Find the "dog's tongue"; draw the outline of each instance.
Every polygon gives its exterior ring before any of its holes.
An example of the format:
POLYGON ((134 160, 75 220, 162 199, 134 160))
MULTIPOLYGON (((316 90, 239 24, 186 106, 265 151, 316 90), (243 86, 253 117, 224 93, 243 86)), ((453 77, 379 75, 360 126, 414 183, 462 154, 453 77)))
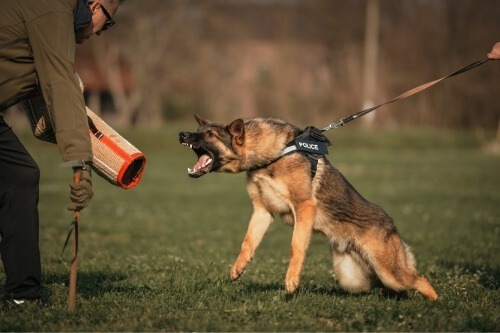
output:
POLYGON ((198 160, 198 161, 194 166, 194 170, 197 171, 201 169, 207 164, 209 163, 210 157, 207 155, 202 155, 198 160))
POLYGON ((193 169, 188 168, 188 171, 189 175, 195 177, 199 177, 208 172, 209 170, 209 166, 212 161, 209 155, 203 154, 205 155, 200 156, 197 162, 193 167, 193 169))

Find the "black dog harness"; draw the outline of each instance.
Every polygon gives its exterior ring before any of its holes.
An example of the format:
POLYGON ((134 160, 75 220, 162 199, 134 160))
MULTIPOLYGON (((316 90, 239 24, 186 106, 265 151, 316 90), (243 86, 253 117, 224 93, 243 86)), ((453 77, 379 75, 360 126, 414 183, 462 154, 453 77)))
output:
POLYGON ((328 147, 331 143, 322 133, 318 128, 311 126, 307 126, 304 131, 300 131, 292 141, 288 143, 286 147, 282 152, 280 157, 296 152, 303 154, 307 157, 311 164, 311 175, 313 179, 317 171, 318 160, 325 155, 328 154, 328 147))
POLYGON ((318 128, 311 126, 307 126, 304 131, 298 129, 293 140, 288 143, 286 147, 281 153, 281 155, 266 164, 257 166, 248 170, 249 171, 254 171, 270 165, 282 158, 282 157, 295 152, 300 153, 307 157, 311 165, 311 175, 313 179, 317 171, 318 160, 325 155, 328 154, 328 147, 331 143, 322 133, 318 128))

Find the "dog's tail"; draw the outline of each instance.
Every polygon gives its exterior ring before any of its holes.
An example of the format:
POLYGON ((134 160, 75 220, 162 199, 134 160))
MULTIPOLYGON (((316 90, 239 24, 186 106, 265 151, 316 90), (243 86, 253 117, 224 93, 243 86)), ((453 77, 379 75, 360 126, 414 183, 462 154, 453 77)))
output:
POLYGON ((403 241, 402 240, 405 256, 406 260, 406 264, 408 268, 415 269, 416 267, 416 260, 413 254, 409 245, 403 241))

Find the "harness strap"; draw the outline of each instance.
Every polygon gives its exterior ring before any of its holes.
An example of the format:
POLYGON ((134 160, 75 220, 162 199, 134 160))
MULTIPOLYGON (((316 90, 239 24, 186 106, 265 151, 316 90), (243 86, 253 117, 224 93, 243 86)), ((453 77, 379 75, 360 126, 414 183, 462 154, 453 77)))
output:
MULTIPOLYGON (((294 145, 290 145, 288 146, 282 151, 281 156, 287 155, 288 154, 297 150, 297 147, 294 145)), ((293 144, 293 141, 292 142, 293 144)))
POLYGON ((318 160, 328 153, 328 147, 331 143, 318 128, 309 125, 304 131, 300 130, 296 131, 294 139, 290 141, 282 151, 280 155, 271 161, 263 165, 260 165, 250 169, 247 171, 252 171, 264 168, 274 163, 286 155, 293 153, 300 153, 307 157, 311 165, 311 175, 313 179, 317 171, 318 160))
POLYGON ((319 129, 309 125, 304 131, 298 133, 298 134, 292 141, 288 143, 286 148, 282 152, 280 156, 281 157, 294 152, 300 153, 306 156, 310 162, 311 166, 311 175, 313 179, 317 171, 318 160, 326 154, 328 154, 328 147, 331 143, 321 132, 319 129))

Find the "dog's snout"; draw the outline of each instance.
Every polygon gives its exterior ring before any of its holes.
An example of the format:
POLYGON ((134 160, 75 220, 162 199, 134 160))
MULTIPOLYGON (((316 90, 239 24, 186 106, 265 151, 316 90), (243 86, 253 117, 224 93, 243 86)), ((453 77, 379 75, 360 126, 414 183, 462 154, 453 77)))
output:
POLYGON ((189 133, 187 132, 180 132, 179 134, 179 138, 181 141, 185 140, 189 137, 189 133))

